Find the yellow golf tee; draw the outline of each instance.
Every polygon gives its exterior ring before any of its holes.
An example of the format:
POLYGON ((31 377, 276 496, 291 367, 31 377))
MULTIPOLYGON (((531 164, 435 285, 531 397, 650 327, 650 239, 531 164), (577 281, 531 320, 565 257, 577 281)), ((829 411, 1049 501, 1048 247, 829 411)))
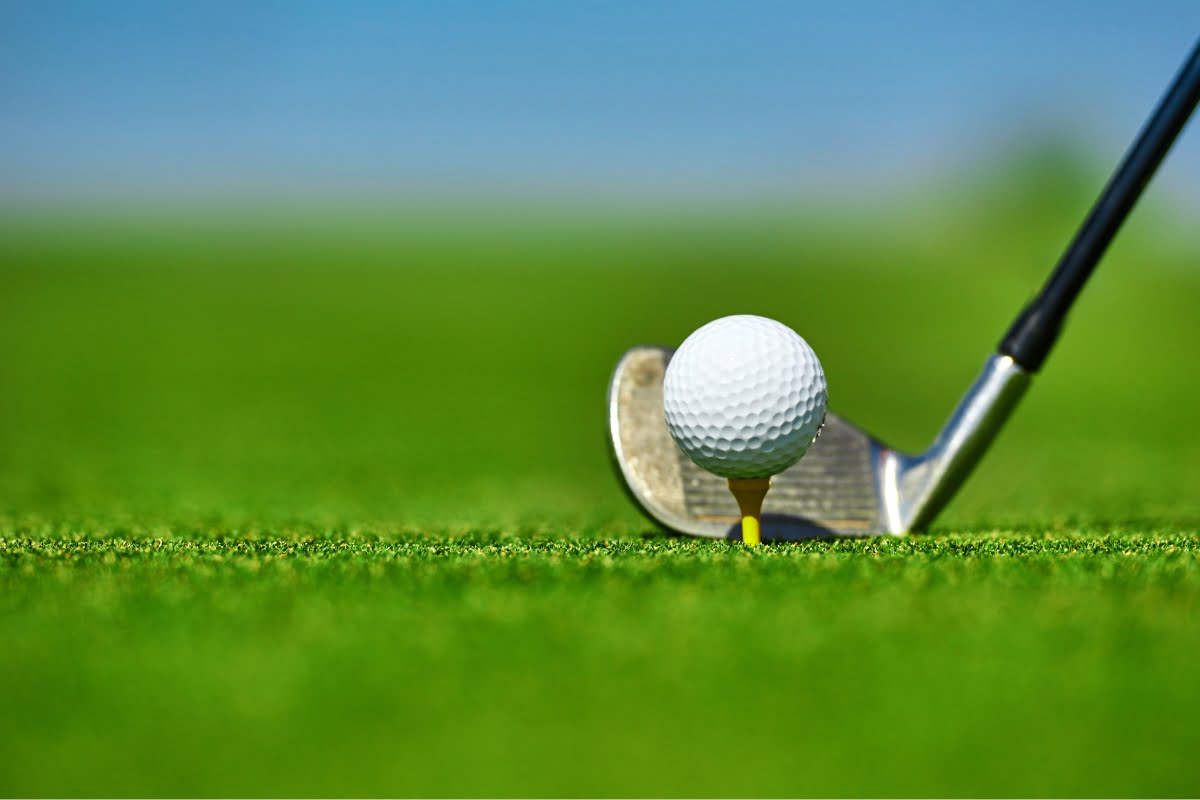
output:
POLYGON ((761 540, 760 521, 762 504, 770 485, 770 478, 744 479, 730 478, 727 483, 738 504, 742 519, 742 542, 749 546, 758 546, 761 540))

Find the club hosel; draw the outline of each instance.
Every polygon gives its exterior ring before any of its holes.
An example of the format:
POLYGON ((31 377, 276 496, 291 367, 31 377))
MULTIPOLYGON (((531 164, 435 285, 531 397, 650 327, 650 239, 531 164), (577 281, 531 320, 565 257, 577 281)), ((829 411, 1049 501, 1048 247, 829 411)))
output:
POLYGON ((907 456, 889 451, 885 467, 885 484, 894 488, 886 493, 885 510, 890 531, 904 531, 924 528, 943 508, 983 455, 1026 391, 1032 375, 1007 354, 998 353, 989 357, 978 377, 956 407, 929 449, 917 456, 907 456))

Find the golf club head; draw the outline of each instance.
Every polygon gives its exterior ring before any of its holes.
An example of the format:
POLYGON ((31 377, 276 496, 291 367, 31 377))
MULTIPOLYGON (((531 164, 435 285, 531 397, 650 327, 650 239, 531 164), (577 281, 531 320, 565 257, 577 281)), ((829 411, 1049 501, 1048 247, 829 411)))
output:
MULTIPOLYGON (((918 456, 897 452, 833 413, 827 413, 824 430, 803 459, 774 478, 762 508, 762 539, 899 534, 922 529, 938 514, 972 470, 1019 401, 1056 340, 1067 313, 1087 279, 1200 101, 1200 45, 1198 41, 1167 91, 1121 161, 1040 293, 1022 310, 929 448, 918 456)), ((619 361, 609 384, 608 403, 610 446, 619 474, 632 499, 653 519, 676 532, 716 538, 740 538, 740 515, 725 481, 700 469, 681 452, 669 434, 664 417, 662 383, 671 350, 643 345, 627 351, 619 361)))
MULTIPOLYGON (((905 533, 923 526, 941 509, 987 447, 1027 386, 1029 376, 1007 356, 992 356, 932 446, 920 455, 901 454, 830 411, 818 439, 799 462, 774 477, 763 507, 761 523, 763 540, 775 540, 905 533)), ((737 539, 741 537, 739 510, 725 480, 701 469, 678 448, 665 425, 662 384, 671 349, 641 345, 626 352, 618 362, 609 385, 608 402, 610 445, 617 470, 632 499, 654 520, 673 531, 696 536, 737 539)))

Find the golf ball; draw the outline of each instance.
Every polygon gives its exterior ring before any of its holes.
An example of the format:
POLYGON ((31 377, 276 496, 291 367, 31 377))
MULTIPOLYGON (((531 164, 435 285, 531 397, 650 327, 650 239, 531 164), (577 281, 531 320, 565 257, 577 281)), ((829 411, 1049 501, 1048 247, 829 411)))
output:
POLYGON ((682 343, 668 364, 664 378, 664 409, 669 432, 684 453, 701 467, 725 478, 762 478, 777 474, 801 459, 821 429, 826 414, 827 386, 820 360, 806 341, 784 324, 760 316, 738 315, 717 319, 696 330, 682 343))

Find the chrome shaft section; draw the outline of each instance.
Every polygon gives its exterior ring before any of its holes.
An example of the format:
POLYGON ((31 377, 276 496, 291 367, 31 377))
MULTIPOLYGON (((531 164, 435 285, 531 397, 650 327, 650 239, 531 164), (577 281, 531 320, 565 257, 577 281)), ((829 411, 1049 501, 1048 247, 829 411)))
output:
POLYGON ((980 459, 1014 409, 1029 385, 1031 374, 1022 369, 1010 356, 996 354, 987 359, 980 375, 968 390, 931 446, 923 454, 912 456, 888 450, 882 453, 883 478, 881 487, 884 522, 890 532, 903 532, 922 529, 940 512, 980 459))

